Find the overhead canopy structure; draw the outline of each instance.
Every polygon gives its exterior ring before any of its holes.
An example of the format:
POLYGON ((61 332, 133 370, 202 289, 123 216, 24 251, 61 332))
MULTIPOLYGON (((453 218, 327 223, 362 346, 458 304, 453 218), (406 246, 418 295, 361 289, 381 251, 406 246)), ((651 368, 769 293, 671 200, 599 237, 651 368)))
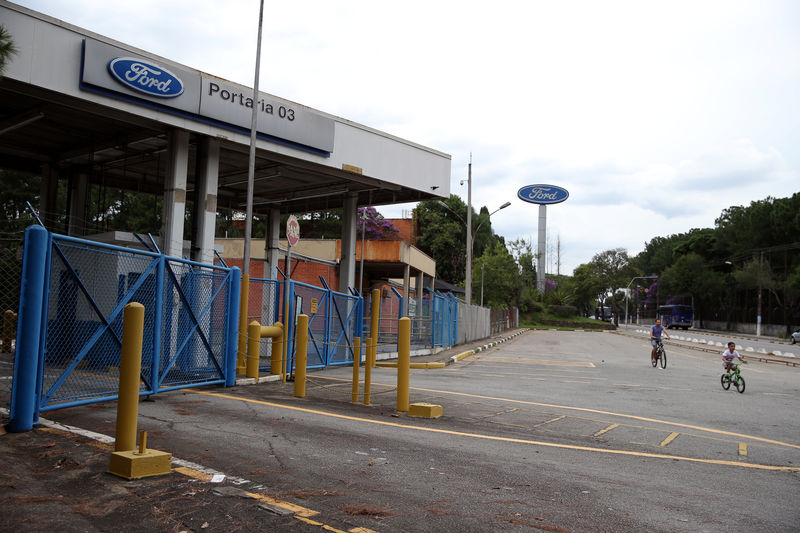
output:
MULTIPOLYGON (((186 199, 195 196, 195 208, 207 215, 201 234, 193 244, 208 258, 213 241, 213 217, 219 207, 244 211, 246 203, 250 118, 252 111, 252 89, 196 70, 6 1, 0 0, 0 19, 18 49, 0 82, 0 168, 43 175, 43 211, 54 182, 67 179, 74 190, 70 218, 81 215, 81 191, 94 184, 165 196, 164 232, 167 243, 181 233, 186 199)), ((344 209, 342 239, 349 252, 354 247, 355 208, 449 197, 450 155, 263 92, 255 103, 259 112, 253 212, 276 220, 276 215, 344 209)), ((355 253, 342 255, 351 264, 355 253)))

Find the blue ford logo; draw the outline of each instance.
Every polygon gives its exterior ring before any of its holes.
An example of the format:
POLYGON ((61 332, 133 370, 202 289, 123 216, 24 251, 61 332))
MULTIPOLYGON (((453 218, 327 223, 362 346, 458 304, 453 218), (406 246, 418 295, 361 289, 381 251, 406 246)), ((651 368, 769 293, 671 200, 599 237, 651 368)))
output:
POLYGON ((165 98, 173 98, 181 95, 184 90, 182 81, 176 76, 167 70, 156 65, 145 62, 140 59, 127 57, 119 57, 110 61, 108 67, 111 74, 120 82, 131 89, 153 96, 165 98))
POLYGON ((518 198, 529 203, 542 204, 556 204, 564 201, 570 196, 566 189, 556 186, 544 184, 535 184, 522 187, 518 192, 518 198))

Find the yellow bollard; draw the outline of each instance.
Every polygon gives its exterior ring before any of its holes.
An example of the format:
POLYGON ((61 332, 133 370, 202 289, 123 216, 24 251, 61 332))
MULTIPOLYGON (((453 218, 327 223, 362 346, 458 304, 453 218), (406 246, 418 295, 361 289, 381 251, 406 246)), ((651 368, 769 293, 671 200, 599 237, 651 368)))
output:
POLYGON ((371 373, 373 364, 372 353, 372 339, 368 336, 366 340, 367 345, 366 348, 365 371, 365 379, 363 399, 363 405, 370 405, 371 397, 371 373))
POLYGON ((11 310, 6 310, 3 316, 2 337, 0 345, 0 351, 3 352, 10 353, 12 342, 14 335, 15 324, 17 319, 17 313, 11 310))
POLYGON ((142 431, 138 452, 136 448, 136 437, 140 381, 145 307, 138 303, 129 303, 124 308, 117 417, 115 443, 115 450, 111 455, 108 472, 128 480, 171 473, 171 453, 155 450, 147 450, 146 445, 147 438, 146 431, 142 431))
POLYGON ((260 343, 261 335, 261 324, 257 321, 252 321, 247 328, 247 341, 246 364, 246 377, 251 378, 259 378, 260 343))
POLYGON ((353 344, 353 351, 354 355, 353 360, 353 371, 352 394, 352 402, 356 403, 358 400, 359 380, 360 354, 360 338, 355 336, 353 344))
POLYGON ((239 333, 237 354, 236 373, 241 374, 245 372, 246 364, 247 334, 247 324, 249 293, 249 276, 243 274, 241 282, 240 300, 239 321, 239 333))
POLYGON ((116 426, 115 451, 128 451, 136 449, 136 437, 140 383, 143 329, 145 309, 140 303, 129 303, 124 307, 123 316, 123 329, 120 368, 120 377, 116 426))
POLYGON ((397 411, 402 412, 407 412, 409 408, 410 367, 410 343, 411 321, 409 317, 404 317, 399 320, 398 345, 397 402, 397 411))
POLYGON ((297 334, 296 363, 294 393, 294 397, 304 398, 306 390, 306 375, 307 355, 308 333, 308 325, 309 317, 304 314, 299 314, 297 322, 297 334))
MULTIPOLYGON (((270 371, 272 375, 277 375, 281 374, 281 369, 283 357, 283 332, 280 335, 272 338, 271 365, 270 371)), ((279 328, 283 331, 283 324, 280 322, 275 322, 273 326, 279 328)))

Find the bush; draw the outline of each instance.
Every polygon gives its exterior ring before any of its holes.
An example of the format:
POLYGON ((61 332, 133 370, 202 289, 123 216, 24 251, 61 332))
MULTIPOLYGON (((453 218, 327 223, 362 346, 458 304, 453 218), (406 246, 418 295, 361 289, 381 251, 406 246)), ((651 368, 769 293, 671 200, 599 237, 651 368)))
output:
POLYGON ((567 318, 577 316, 577 309, 575 306, 567 305, 549 305, 548 308, 548 312, 558 317, 563 318, 567 318))
POLYGON ((541 303, 534 301, 528 301, 526 307, 528 308, 525 310, 531 313, 540 313, 544 311, 544 307, 541 303))

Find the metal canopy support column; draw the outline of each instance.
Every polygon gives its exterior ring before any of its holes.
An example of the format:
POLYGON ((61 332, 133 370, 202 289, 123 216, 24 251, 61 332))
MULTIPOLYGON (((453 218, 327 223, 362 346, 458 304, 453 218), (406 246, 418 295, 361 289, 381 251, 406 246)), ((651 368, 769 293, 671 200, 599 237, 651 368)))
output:
POLYGON ((169 256, 182 257, 184 221, 188 164, 189 140, 189 133, 184 130, 171 130, 169 137, 169 165, 167 172, 164 189, 163 227, 162 234, 162 252, 169 256))
POLYGON ((85 209, 87 198, 88 177, 85 172, 81 172, 74 176, 71 182, 72 190, 70 194, 70 199, 68 229, 69 236, 83 236, 85 233, 85 209))
POLYGON ((350 194, 344 201, 342 221, 342 234, 341 257, 339 279, 339 292, 349 294, 349 287, 355 287, 356 257, 357 209, 357 194, 350 194))
POLYGON ((277 270, 279 258, 280 219, 280 211, 277 209, 269 209, 268 222, 266 234, 265 251, 266 263, 264 277, 271 279, 277 279, 277 270), (269 275, 267 272, 267 267, 269 270, 269 275))
POLYGON ((203 137, 198 144, 197 163, 195 175, 194 216, 194 223, 191 246, 192 254, 192 260, 204 263, 212 263, 216 217, 220 144, 218 140, 207 137, 203 137))

